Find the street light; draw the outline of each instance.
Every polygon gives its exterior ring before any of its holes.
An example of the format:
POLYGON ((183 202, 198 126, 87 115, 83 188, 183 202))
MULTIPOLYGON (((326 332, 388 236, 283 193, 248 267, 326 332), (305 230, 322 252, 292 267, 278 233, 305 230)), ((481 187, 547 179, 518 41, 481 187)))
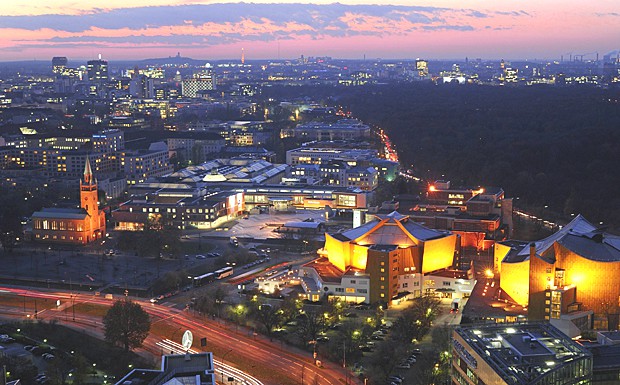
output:
POLYGON ((224 373, 225 357, 230 353, 234 350, 233 349, 229 349, 222 357, 222 367, 221 371, 222 377, 222 383, 224 383, 224 373))

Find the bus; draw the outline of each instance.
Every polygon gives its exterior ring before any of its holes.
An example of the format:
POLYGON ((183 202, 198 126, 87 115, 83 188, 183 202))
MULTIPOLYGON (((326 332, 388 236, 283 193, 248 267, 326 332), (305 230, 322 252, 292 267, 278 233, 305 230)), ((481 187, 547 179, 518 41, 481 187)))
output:
POLYGON ((215 279, 215 274, 213 273, 207 273, 202 275, 193 277, 193 285, 194 287, 198 287, 211 282, 215 279))
POLYGON ((222 279, 232 275, 233 273, 233 268, 229 266, 221 269, 217 270, 213 273, 216 279, 222 279))

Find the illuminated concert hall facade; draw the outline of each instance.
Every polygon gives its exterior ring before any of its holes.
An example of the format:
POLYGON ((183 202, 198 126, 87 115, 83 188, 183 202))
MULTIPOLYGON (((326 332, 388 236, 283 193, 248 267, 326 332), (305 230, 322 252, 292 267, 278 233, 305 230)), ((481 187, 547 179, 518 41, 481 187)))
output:
POLYGON ((530 243, 524 242, 511 242, 497 243, 495 247, 495 269, 500 275, 500 285, 505 294, 517 304, 528 307, 528 319, 556 322, 571 319, 581 330, 593 327, 597 329, 617 329, 620 297, 620 237, 605 232, 579 215, 559 231, 542 240, 530 243))
POLYGON ((311 300, 316 300, 325 295, 338 297, 350 302, 389 303, 403 291, 413 292, 415 287, 420 293, 425 283, 424 275, 452 268, 459 243, 459 237, 451 232, 432 230, 410 220, 408 216, 393 212, 385 216, 377 216, 372 220, 358 227, 337 234, 325 234, 326 239, 324 248, 319 250, 320 258, 303 266, 301 272, 303 279, 302 285, 311 300))

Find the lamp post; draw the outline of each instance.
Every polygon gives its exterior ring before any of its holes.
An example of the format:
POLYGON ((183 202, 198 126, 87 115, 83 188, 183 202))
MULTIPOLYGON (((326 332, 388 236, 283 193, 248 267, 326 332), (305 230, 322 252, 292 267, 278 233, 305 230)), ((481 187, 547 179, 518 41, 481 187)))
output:
POLYGON ((224 383, 224 366, 223 368, 225 361, 225 357, 230 353, 234 350, 233 349, 229 349, 222 357, 222 367, 221 371, 222 377, 222 383, 224 383))
POLYGON ((301 377, 301 385, 305 384, 304 383, 304 378, 305 364, 302 364, 301 377))

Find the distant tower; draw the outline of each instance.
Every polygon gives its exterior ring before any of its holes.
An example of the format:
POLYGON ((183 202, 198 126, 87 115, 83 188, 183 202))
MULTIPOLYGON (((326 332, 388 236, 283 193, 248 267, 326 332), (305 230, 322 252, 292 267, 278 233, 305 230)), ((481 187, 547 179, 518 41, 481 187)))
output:
POLYGON ((241 64, 244 64, 245 63, 244 48, 242 48, 241 51, 241 64))
POLYGON ((108 68, 108 62, 101 59, 101 55, 99 53, 99 59, 95 60, 88 61, 87 64, 88 79, 92 82, 109 81, 108 68))
POLYGON ((55 74, 62 74, 64 71, 68 63, 68 59, 65 57, 53 57, 52 60, 52 72, 55 74))
POLYGON ((87 155, 83 176, 83 180, 80 181, 80 195, 81 207, 85 209, 91 219, 98 220, 99 215, 98 204, 98 194, 97 181, 93 177, 89 158, 87 155))

